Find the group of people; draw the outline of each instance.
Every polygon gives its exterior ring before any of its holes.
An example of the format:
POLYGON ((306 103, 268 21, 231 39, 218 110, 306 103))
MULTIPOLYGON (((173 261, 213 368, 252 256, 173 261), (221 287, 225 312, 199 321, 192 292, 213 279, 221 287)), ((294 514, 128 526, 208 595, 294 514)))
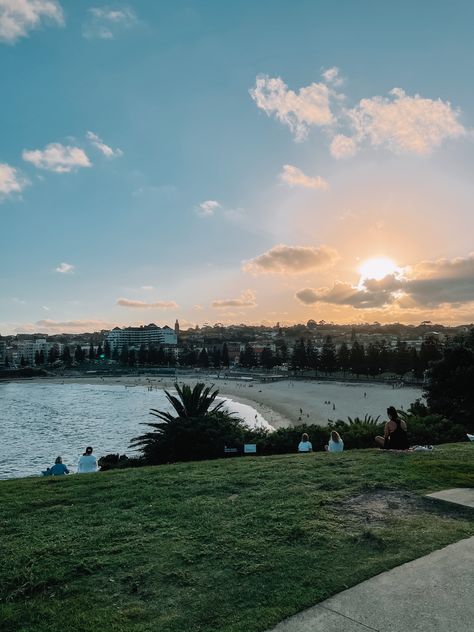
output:
MULTIPOLYGON (((97 465, 97 460, 93 452, 93 448, 89 445, 83 454, 79 459, 77 469, 77 473, 89 473, 96 472, 98 468, 97 465)), ((62 476, 70 473, 70 471, 62 461, 62 457, 58 456, 55 461, 55 464, 41 473, 45 476, 62 476)))
MULTIPOLYGON (((395 407, 391 406, 387 409, 388 420, 385 424, 384 431, 384 436, 375 436, 375 443, 379 448, 387 450, 408 450, 409 446, 406 421, 400 419, 395 407)), ((329 452, 342 452, 344 449, 344 443, 341 437, 337 431, 331 431, 328 443, 324 449, 329 452)), ((298 452, 302 453, 313 452, 312 444, 307 433, 303 433, 301 440, 298 446, 298 452)))

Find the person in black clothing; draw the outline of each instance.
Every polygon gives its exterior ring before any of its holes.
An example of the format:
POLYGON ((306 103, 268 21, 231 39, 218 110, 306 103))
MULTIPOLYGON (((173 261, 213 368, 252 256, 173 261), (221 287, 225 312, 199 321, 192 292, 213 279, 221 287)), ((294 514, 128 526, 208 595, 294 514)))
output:
POLYGON ((387 410, 389 421, 386 422, 383 437, 379 436, 375 436, 375 441, 378 447, 388 450, 407 450, 409 447, 407 432, 407 426, 405 422, 399 418, 396 409, 391 405, 387 410))

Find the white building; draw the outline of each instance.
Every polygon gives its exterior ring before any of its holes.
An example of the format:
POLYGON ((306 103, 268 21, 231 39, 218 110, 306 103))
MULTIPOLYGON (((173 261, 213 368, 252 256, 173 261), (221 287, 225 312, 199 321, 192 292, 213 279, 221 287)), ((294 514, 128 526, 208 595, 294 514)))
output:
POLYGON ((141 345, 150 346, 150 345, 161 346, 172 346, 177 344, 177 335, 170 327, 166 326, 161 328, 153 324, 137 327, 115 328, 108 334, 107 338, 112 352, 116 349, 119 351, 125 346, 131 349, 139 349, 141 345))
POLYGON ((17 347, 16 364, 20 366, 22 357, 28 366, 34 366, 35 362, 36 353, 43 351, 45 362, 47 362, 49 350, 54 346, 58 347, 59 353, 61 345, 47 342, 45 338, 30 340, 20 340, 17 347))

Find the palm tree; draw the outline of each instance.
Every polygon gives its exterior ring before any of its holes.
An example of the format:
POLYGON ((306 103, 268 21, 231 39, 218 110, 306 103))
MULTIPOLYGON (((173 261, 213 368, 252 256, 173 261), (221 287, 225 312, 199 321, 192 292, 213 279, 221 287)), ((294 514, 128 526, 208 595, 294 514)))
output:
POLYGON ((165 390, 165 394, 175 413, 151 408, 150 414, 159 420, 144 424, 153 430, 132 439, 130 447, 139 448, 146 462, 150 464, 216 458, 224 455, 224 447, 244 442, 246 428, 242 421, 224 409, 225 400, 213 405, 219 391, 202 383, 198 383, 192 388, 188 385, 180 386, 175 383, 176 396, 165 390))

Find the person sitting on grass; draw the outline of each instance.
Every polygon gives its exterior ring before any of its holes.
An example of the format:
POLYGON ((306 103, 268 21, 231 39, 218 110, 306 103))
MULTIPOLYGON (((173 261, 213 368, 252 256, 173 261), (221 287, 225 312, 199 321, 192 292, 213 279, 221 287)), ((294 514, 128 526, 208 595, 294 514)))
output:
POLYGON ((87 447, 85 452, 80 458, 78 464, 77 473, 91 473, 97 471, 97 462, 96 457, 92 453, 94 448, 90 447, 87 447))
POLYGON ((375 436, 375 441, 378 447, 387 450, 408 450, 409 446, 407 432, 407 426, 405 422, 399 418, 396 409, 391 405, 387 410, 389 421, 386 422, 383 437, 379 436, 375 436))
POLYGON ((309 437, 307 433, 303 433, 302 436, 301 440, 298 446, 298 452, 301 453, 305 453, 312 452, 312 443, 309 441, 309 437))
POLYGON ((338 432, 333 430, 330 434, 329 444, 325 446, 325 450, 331 452, 342 452, 344 449, 344 444, 342 439, 338 432))
POLYGON ((47 468, 46 471, 43 471, 43 475, 48 476, 59 476, 64 475, 70 473, 68 469, 62 462, 62 457, 58 456, 55 461, 55 464, 51 468, 47 468))

